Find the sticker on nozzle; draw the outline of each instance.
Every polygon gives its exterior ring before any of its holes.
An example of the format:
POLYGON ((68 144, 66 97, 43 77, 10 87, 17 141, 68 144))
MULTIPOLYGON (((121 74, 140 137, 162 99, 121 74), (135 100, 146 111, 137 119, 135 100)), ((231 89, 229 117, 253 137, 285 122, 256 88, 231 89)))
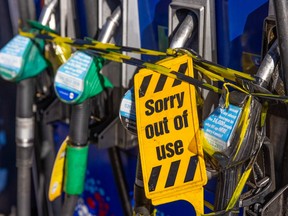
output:
POLYGON ((0 70, 1 76, 5 79, 10 80, 15 78, 21 73, 24 62, 25 56, 32 44, 32 41, 28 38, 18 35, 17 35, 3 47, 0 51, 0 70))
POLYGON ((134 134, 137 134, 136 121, 135 99, 134 94, 134 88, 130 88, 125 94, 121 102, 119 114, 122 125, 129 131, 134 134))
POLYGON ((222 151, 229 147, 230 145, 231 140, 238 123, 242 110, 241 108, 230 104, 228 108, 223 108, 219 107, 204 121, 203 130, 206 138, 208 142, 214 150, 218 151, 222 151))
POLYGON ((63 100, 67 102, 72 102, 76 100, 80 97, 84 90, 85 78, 93 60, 94 59, 90 56, 82 52, 76 52, 68 61, 59 68, 55 77, 55 89, 59 97, 63 100))

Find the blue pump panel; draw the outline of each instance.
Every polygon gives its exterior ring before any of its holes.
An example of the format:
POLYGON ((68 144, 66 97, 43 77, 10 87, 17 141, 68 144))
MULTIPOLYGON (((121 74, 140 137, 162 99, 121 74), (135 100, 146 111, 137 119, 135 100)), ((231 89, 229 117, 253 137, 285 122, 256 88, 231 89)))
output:
MULTIPOLYGON (((141 37, 140 35, 141 41, 141 47, 143 48, 164 51, 168 48, 168 9, 171 2, 170 0, 138 0, 139 22, 141 37)), ((142 56, 142 60, 157 60, 157 57, 152 57, 142 56)))
POLYGON ((247 0, 225 0, 221 1, 216 1, 216 13, 217 45, 217 55, 219 64, 238 70, 246 72, 255 72, 255 69, 259 66, 261 58, 260 59, 262 37, 263 23, 268 14, 268 0, 255 0, 251 1, 247 0))

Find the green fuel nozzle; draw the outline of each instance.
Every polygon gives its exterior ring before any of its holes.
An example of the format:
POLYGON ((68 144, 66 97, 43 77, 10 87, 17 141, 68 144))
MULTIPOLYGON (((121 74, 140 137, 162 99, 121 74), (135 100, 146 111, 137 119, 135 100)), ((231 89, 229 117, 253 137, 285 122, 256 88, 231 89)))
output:
POLYGON ((17 35, 7 43, 0 51, 0 74, 2 78, 9 81, 16 82, 32 77, 36 76, 44 70, 48 65, 46 61, 41 52, 44 48, 44 41, 40 40, 36 41, 32 41, 31 39, 18 35, 17 35))
POLYGON ((104 60, 98 57, 94 57, 88 54, 83 51, 77 51, 69 58, 67 62, 60 67, 57 72, 55 78, 54 87, 57 95, 60 99, 62 101, 69 104, 79 104, 91 97, 92 97, 102 92, 105 88, 109 87, 113 87, 112 83, 103 75, 100 72, 103 66, 104 60))
POLYGON ((90 104, 89 99, 94 96, 102 92, 106 87, 114 87, 109 80, 104 76, 100 72, 103 66, 104 60, 101 58, 92 56, 83 51, 77 51, 58 69, 55 78, 54 86, 57 96, 65 103, 72 104, 72 110, 69 137, 69 145, 67 149, 66 174, 65 175, 64 191, 70 195, 78 195, 82 193, 87 163, 88 146, 87 144, 89 119, 90 113, 90 104))
MULTIPOLYGON (((18 82, 22 80, 36 76, 48 67, 48 64, 44 57, 43 53, 44 51, 45 41, 40 39, 35 39, 33 40, 19 35, 15 35, 0 51, 0 76, 4 79, 13 82, 18 82)), ((28 21, 31 27, 30 31, 32 32, 41 30, 45 29, 47 31, 54 31, 43 25, 35 21, 28 21)))

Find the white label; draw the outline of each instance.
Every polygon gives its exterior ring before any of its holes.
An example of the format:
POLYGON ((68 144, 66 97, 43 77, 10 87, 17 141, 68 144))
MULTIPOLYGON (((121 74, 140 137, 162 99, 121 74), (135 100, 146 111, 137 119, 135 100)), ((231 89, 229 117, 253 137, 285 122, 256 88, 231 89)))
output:
POLYGON ((230 104, 228 108, 227 109, 219 107, 215 109, 216 110, 212 113, 210 115, 207 119, 205 119, 203 126, 203 130, 205 134, 205 137, 209 143, 214 149, 218 151, 222 151, 226 149, 226 148, 230 146, 230 142, 236 127, 241 114, 242 110, 241 108, 230 104))
POLYGON ((7 65, 12 66, 10 67, 20 68, 22 64, 22 57, 14 56, 10 54, 2 53, 0 53, 0 64, 7 65))
POLYGON ((84 84, 85 78, 93 60, 94 59, 90 56, 82 52, 79 51, 75 53, 68 59, 68 61, 59 68, 55 77, 55 84, 54 82, 56 92, 62 100, 69 102, 71 102, 75 100, 79 97, 80 97, 84 90, 84 84))
POLYGON ((17 35, 2 48, 0 52, 0 70, 2 73, 3 78, 9 78, 7 79, 15 78, 20 72, 23 65, 24 58, 25 52, 27 49, 29 44, 32 43, 30 39, 19 35, 17 35))
POLYGON ((72 76, 64 73, 60 73, 56 75, 55 82, 57 82, 70 87, 71 88, 78 91, 82 91, 83 89, 83 81, 81 79, 73 77, 74 76, 72 76))

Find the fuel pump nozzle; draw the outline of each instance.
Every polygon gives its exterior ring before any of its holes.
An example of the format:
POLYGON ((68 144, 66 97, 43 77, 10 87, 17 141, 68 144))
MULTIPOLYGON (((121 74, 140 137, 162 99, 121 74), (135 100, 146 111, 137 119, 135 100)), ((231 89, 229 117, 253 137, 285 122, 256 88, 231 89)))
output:
MULTIPOLYGON (((34 111, 33 109, 35 93, 35 81, 34 77, 43 71, 47 66, 44 59, 38 51, 34 51, 37 53, 30 56, 40 56, 36 57, 42 61, 41 65, 29 68, 34 71, 27 71, 19 73, 17 78, 13 81, 19 81, 17 84, 16 116, 16 155, 17 177, 17 216, 31 216, 31 169, 33 161, 34 143, 34 111)), ((48 7, 51 9, 42 11, 42 15, 39 21, 41 24, 46 25, 51 15, 51 11, 55 8, 57 1, 55 0, 48 7)), ((22 70, 25 70, 25 66, 21 65, 23 67, 22 70)), ((28 61, 33 61, 33 59, 29 59, 28 61)), ((29 51, 33 52, 33 48, 29 51)))
MULTIPOLYGON (((266 134, 261 134, 260 129, 259 122, 262 105, 255 99, 254 106, 252 102, 249 113, 251 124, 250 122, 243 143, 239 149, 240 154, 236 156, 232 153, 231 158, 235 158, 234 162, 230 160, 228 164, 222 163, 223 170, 219 171, 218 185, 217 185, 215 210, 220 211, 225 209, 231 200, 241 176, 243 175, 243 171, 245 166, 243 158, 253 154, 257 148, 265 148, 269 153, 270 158, 269 159, 271 164, 274 163, 271 151, 272 151, 270 142, 263 138, 266 134), (258 143, 266 143, 262 145, 258 143)), ((256 76, 256 81, 251 84, 255 91, 264 92, 269 92, 267 88, 269 84, 276 65, 278 63, 280 56, 279 52, 278 41, 276 40, 272 45, 264 57, 258 70, 256 76)), ((259 199, 262 195, 274 190, 275 184, 271 181, 275 181, 274 172, 271 171, 269 177, 265 178, 270 183, 266 185, 267 187, 262 187, 263 193, 259 191, 257 195, 259 204, 262 200, 259 199)), ((232 92, 233 94, 229 99, 235 102, 242 100, 236 98, 242 95, 238 92, 232 92)), ((245 204, 249 201, 253 200, 253 196, 244 198, 241 202, 241 205, 245 204)), ((223 214, 228 216, 237 215, 239 214, 232 211, 223 214)), ((270 167, 270 169, 274 169, 274 167, 270 167)), ((269 173, 268 169, 265 171, 269 173)), ((219 162, 221 159, 219 156, 219 162)))
MULTIPOLYGON (((84 76, 86 86, 90 82, 89 86, 85 88, 85 85, 81 92, 68 93, 69 97, 66 97, 63 93, 62 97, 60 92, 64 90, 58 91, 57 82, 61 83, 58 87, 63 86, 61 82, 61 75, 58 70, 55 83, 56 92, 63 101, 72 104, 72 110, 67 151, 66 170, 64 184, 64 191, 66 192, 64 204, 62 210, 61 215, 66 216, 70 216, 74 214, 74 210, 79 196, 83 191, 87 164, 89 131, 89 120, 91 112, 90 105, 90 98, 100 93, 103 89, 98 92, 96 85, 99 85, 99 77, 95 78, 96 76, 95 71, 88 71, 84 76), (75 168, 76 166, 79 170, 75 172, 75 168), (80 95, 78 98, 77 94, 80 95)), ((109 42, 116 30, 120 22, 121 16, 121 8, 119 5, 105 23, 98 40, 102 42, 109 42)), ((98 59, 90 60, 94 58, 88 53, 83 53, 78 52, 74 54, 74 59, 78 55, 80 59, 85 57, 87 61, 84 65, 90 61, 98 62, 95 69, 99 73, 102 66, 102 60, 98 59)), ((101 80, 103 81, 103 76, 99 74, 101 80)), ((90 62, 88 67, 93 67, 90 62)), ((66 72, 62 71, 62 75, 66 72)), ((69 63, 70 59, 66 62, 69 63)))
POLYGON ((27 216, 31 215, 31 169, 33 161, 34 141, 34 120, 33 105, 34 101, 33 98, 35 91, 35 87, 33 78, 29 78, 18 83, 17 87, 16 112, 16 156, 17 178, 17 216, 27 216))

